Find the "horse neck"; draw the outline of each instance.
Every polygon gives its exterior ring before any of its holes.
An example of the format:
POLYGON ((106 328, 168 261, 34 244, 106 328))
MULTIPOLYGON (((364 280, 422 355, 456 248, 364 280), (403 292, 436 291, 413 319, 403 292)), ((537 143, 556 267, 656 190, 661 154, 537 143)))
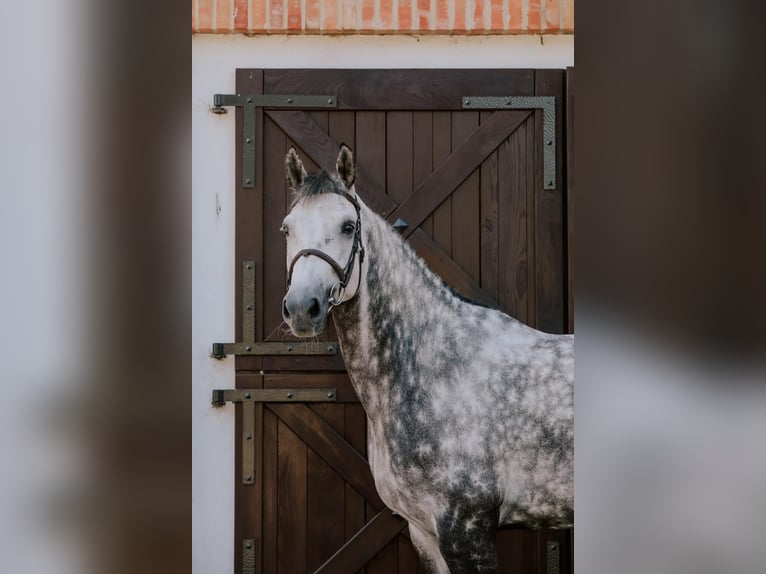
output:
POLYGON ((444 336, 444 328, 434 328, 437 321, 443 327, 449 324, 449 317, 456 317, 460 302, 444 284, 385 221, 362 204, 362 225, 365 244, 367 271, 358 294, 353 300, 335 309, 333 315, 346 365, 353 383, 364 404, 369 387, 382 379, 399 375, 397 371, 411 363, 412 357, 401 356, 412 352, 427 339, 444 336))

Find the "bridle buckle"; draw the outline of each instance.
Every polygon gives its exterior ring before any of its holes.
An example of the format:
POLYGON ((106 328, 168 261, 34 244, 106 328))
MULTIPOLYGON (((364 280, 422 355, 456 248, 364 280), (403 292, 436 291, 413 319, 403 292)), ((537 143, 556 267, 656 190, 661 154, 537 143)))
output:
POLYGON ((341 281, 337 281, 331 288, 329 292, 329 304, 332 306, 338 306, 343 302, 343 298, 345 290, 343 285, 341 281))

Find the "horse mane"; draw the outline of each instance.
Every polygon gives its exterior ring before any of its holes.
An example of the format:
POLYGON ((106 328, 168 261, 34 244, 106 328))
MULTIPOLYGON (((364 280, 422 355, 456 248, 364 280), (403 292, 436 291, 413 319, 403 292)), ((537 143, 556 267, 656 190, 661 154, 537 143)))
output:
POLYGON ((455 297, 465 303, 482 308, 493 309, 490 305, 471 299, 463 295, 442 279, 442 282, 445 288, 455 297))

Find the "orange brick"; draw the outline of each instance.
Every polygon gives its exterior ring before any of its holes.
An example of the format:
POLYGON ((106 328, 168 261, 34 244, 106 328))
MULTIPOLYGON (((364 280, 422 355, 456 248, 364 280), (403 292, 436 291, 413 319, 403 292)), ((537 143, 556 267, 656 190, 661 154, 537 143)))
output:
POLYGON ((503 30, 504 25, 503 16, 504 18, 503 9, 503 2, 496 0, 491 0, 491 10, 490 29, 494 31, 503 30))
POLYGON ((340 28, 346 30, 357 30, 357 12, 355 0, 342 0, 342 12, 340 16, 340 28))
MULTIPOLYGON (((375 30, 375 8, 373 0, 363 0, 361 8, 361 25, 360 30, 371 31, 375 30)), ((350 25, 344 27, 352 29, 356 27, 354 21, 352 20, 350 25)), ((345 23, 345 17, 344 19, 344 25, 345 23)))
POLYGON ((337 0, 322 0, 323 4, 323 11, 324 11, 322 23, 322 29, 325 31, 337 31, 339 26, 338 25, 337 0))
POLYGON ((468 0, 472 5, 473 12, 472 25, 472 30, 477 30, 482 31, 486 29, 484 18, 485 3, 484 0, 468 0))
POLYGON ((390 31, 393 30, 393 0, 380 0, 380 6, 379 10, 380 18, 380 30, 390 31))
POLYGON ((454 12, 455 16, 454 21, 454 31, 466 31, 466 0, 454 0, 454 12))
POLYGON ((213 31, 212 22, 212 0, 199 0, 199 19, 198 28, 200 32, 204 33, 213 31))
POLYGON ((399 31, 408 31, 412 30, 412 0, 398 0, 398 15, 399 31))
POLYGON ((509 16, 508 29, 515 31, 522 31, 522 0, 509 0, 509 16))
POLYGON ((527 30, 533 32, 540 31, 541 27, 540 10, 540 0, 529 0, 529 4, 527 19, 527 30))
POLYGON ((320 0, 306 0, 306 13, 305 17, 306 25, 306 30, 317 31, 319 30, 320 18, 320 0))
POLYGON ((269 17, 269 26, 272 31, 280 31, 285 29, 284 15, 284 9, 282 0, 272 0, 271 5, 271 9, 269 17))
POLYGON ((191 7, 191 17, 192 33, 194 33, 198 27, 198 23, 196 19, 196 14, 197 2, 196 0, 192 0, 191 7))
MULTIPOLYGON (((418 30, 429 30, 430 26, 430 0, 417 0, 417 10, 418 30)), ((444 2, 440 2, 437 4, 447 3, 446 1, 444 2)))
POLYGON ((558 0, 554 2, 550 0, 546 6, 545 23, 545 29, 551 31, 559 31, 559 11, 560 3, 558 0))
POLYGON ((234 7, 235 12, 234 19, 234 29, 239 32, 246 31, 248 28, 248 0, 235 0, 234 7))
POLYGON ((231 19, 232 9, 231 0, 218 0, 216 15, 216 28, 218 32, 228 32, 231 28, 231 19))
POLYGON ((563 21, 561 27, 562 31, 573 33, 574 31, 574 0, 561 0, 563 3, 563 21))
POLYGON ((260 32, 266 30, 267 17, 266 8, 266 0, 252 0, 251 4, 250 27, 249 25, 250 30, 260 32))
POLYGON ((302 28, 302 17, 300 0, 288 0, 287 7, 288 11, 287 24, 287 30, 292 31, 300 31, 302 28))
POLYGON ((449 11, 450 1, 446 0, 436 0, 436 10, 434 28, 437 30, 450 30, 450 24, 449 11))

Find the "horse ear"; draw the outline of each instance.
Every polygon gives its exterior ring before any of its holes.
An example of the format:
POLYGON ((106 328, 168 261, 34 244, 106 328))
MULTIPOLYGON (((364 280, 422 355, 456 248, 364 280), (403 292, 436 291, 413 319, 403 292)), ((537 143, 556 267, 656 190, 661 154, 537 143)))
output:
POLYGON ((295 148, 291 147, 286 155, 285 164, 286 175, 287 181, 290 187, 297 191, 300 187, 307 173, 302 163, 295 150, 295 148))
POLYGON ((341 144, 339 154, 336 163, 337 172, 339 177, 347 189, 351 190, 356 178, 356 163, 354 155, 350 148, 344 144, 341 144))

